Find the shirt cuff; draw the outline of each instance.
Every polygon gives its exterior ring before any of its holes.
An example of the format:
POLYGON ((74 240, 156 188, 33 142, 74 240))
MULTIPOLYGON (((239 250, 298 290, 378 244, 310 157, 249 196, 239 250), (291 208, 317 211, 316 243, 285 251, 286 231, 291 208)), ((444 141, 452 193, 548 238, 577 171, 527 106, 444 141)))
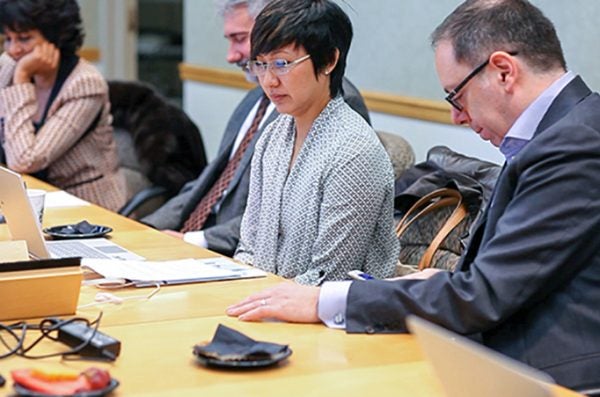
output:
POLYGON ((328 328, 345 329, 346 325, 346 312, 348 292, 352 281, 343 281, 339 282, 326 282, 321 286, 318 304, 318 315, 321 320, 328 328))
POLYGON ((195 231, 191 232, 188 232, 184 233, 184 237, 183 239, 184 241, 197 246, 204 248, 208 248, 207 242, 204 236, 204 231, 195 231))

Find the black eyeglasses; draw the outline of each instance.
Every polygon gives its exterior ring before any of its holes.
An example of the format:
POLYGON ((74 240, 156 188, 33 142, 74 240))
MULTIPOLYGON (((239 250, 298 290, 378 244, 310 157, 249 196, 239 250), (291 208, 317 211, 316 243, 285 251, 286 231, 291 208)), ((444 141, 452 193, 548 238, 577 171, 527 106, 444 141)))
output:
MULTIPOLYGON (((452 106, 459 111, 463 111, 463 106, 454 99, 461 89, 463 89, 466 84, 479 73, 488 65, 490 61, 490 57, 488 57, 483 63, 478 66, 470 73, 452 90, 448 94, 444 99, 452 106)), ((509 55, 514 56, 518 54, 518 52, 508 52, 509 55)))

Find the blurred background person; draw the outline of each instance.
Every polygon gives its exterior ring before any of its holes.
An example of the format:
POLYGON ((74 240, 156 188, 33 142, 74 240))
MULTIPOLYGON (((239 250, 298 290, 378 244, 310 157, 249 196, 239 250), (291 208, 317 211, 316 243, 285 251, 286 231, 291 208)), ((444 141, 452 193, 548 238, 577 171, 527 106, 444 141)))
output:
POLYGON ((393 170, 388 156, 372 128, 344 102, 340 94, 347 56, 353 34, 350 20, 340 7, 328 0, 277 0, 268 4, 258 16, 251 35, 252 48, 249 69, 257 77, 264 92, 275 105, 280 116, 266 128, 256 146, 253 158, 248 202, 242 223, 240 244, 234 258, 303 284, 318 285, 324 281, 346 279, 348 270, 361 269, 379 277, 386 277, 392 274, 398 254, 398 244, 393 228, 393 170))
POLYGON ((74 0, 0 0, 0 23, 5 37, 4 52, 0 57, 0 139, 8 167, 18 172, 31 174, 77 196, 115 211, 123 206, 126 199, 125 180, 118 170, 117 150, 113 138, 107 85, 103 77, 92 65, 78 57, 76 53, 84 41, 78 3, 74 0))

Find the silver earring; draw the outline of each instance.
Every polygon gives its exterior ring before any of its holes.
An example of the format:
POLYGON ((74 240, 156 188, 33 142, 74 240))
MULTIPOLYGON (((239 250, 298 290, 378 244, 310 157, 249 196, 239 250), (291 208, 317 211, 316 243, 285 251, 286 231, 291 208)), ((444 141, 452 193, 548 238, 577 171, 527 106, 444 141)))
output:
POLYGON ((325 75, 328 75, 332 72, 329 71, 325 71, 325 75))

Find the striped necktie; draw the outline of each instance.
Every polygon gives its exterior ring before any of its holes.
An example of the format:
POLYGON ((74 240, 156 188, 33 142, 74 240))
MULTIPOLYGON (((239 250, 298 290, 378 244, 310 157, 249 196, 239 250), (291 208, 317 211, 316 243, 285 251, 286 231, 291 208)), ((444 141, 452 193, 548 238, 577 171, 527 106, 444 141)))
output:
POLYGON ((212 210, 214 206, 220 199, 232 180, 243 156, 259 127, 261 121, 269 104, 268 98, 263 95, 251 125, 247 131, 236 152, 230 159, 222 173, 205 196, 201 200, 185 222, 180 231, 183 233, 191 231, 201 230, 212 210))

